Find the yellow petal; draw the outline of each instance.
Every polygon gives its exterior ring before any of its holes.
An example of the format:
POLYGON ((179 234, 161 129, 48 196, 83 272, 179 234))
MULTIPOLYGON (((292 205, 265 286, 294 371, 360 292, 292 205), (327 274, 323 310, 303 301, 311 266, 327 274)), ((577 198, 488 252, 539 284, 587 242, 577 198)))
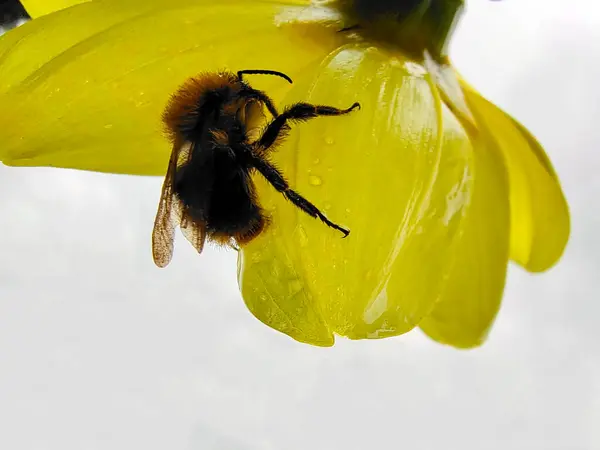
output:
POLYGON ((433 78, 439 90, 441 97, 445 104, 468 131, 472 132, 476 131, 477 127, 475 120, 466 102, 460 83, 452 66, 448 61, 440 62, 433 59, 427 51, 423 53, 425 66, 433 78))
POLYGON ((470 193, 468 170, 471 153, 467 136, 456 132, 455 122, 447 135, 443 118, 450 111, 444 110, 430 77, 424 68, 403 57, 357 44, 339 48, 324 61, 318 77, 307 77, 290 92, 284 103, 300 100, 346 108, 358 100, 363 108, 343 117, 318 118, 293 127, 287 142, 274 153, 273 159, 287 176, 292 186, 323 210, 331 220, 352 230, 347 239, 291 205, 257 176, 261 202, 267 209, 277 211, 275 224, 241 251, 239 281, 243 296, 249 308, 260 320, 298 340, 319 345, 332 345, 334 333, 355 339, 384 337, 405 333, 417 325, 429 311, 439 295, 452 264, 454 245, 461 230, 462 212, 466 200, 461 193, 470 193))
MULTIPOLYGON (((460 242, 456 250, 456 260, 443 291, 431 314, 420 323, 420 328, 434 340, 454 346, 464 348, 476 346, 483 343, 499 309, 504 289, 508 258, 510 225, 508 179, 503 158, 493 139, 486 130, 482 129, 473 139, 474 164, 470 175, 474 181, 473 192, 468 205, 463 211, 465 217, 460 242)), ((476 120, 480 120, 475 109, 476 120)))
POLYGON ((531 272, 544 271, 556 263, 561 256, 568 241, 570 230, 570 221, 568 207, 557 176, 543 149, 533 136, 520 124, 497 107, 485 99, 463 81, 462 83, 468 103, 472 111, 477 113, 479 125, 488 129, 504 156, 509 176, 511 217, 511 231, 510 258, 531 272))
POLYGON ((54 12, 81 3, 83 3, 90 0, 21 0, 21 2, 30 16, 34 18, 54 12))
MULTIPOLYGON (((207 70, 260 68, 284 71, 294 79, 298 74, 311 71, 334 46, 337 33, 328 33, 317 24, 302 26, 286 22, 286 18, 306 8, 274 2, 254 2, 251 7, 246 0, 232 0, 215 3, 211 0, 190 0, 142 2, 138 0, 124 2, 108 0, 83 4, 35 19, 0 38, 0 158, 7 165, 64 167, 107 172, 147 175, 164 175, 170 149, 161 132, 160 116, 170 94, 188 77, 207 70)), ((267 90, 277 101, 289 88, 286 82, 278 78, 258 76, 252 79, 253 86, 267 90)))

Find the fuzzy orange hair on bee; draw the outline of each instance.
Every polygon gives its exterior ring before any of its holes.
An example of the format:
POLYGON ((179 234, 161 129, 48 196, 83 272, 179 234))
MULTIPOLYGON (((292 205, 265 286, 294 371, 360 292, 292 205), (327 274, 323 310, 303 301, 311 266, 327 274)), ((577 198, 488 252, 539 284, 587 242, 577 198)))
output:
POLYGON ((178 225, 186 238, 200 254, 207 239, 221 245, 243 246, 261 233, 269 223, 269 218, 259 204, 252 174, 257 171, 279 192, 296 207, 346 236, 350 231, 331 221, 313 204, 291 188, 283 173, 270 162, 269 155, 291 130, 289 123, 309 120, 321 116, 338 116, 346 114, 361 106, 357 102, 345 109, 299 102, 286 107, 280 115, 268 94, 253 88, 243 79, 244 75, 256 74, 278 76, 292 84, 291 79, 283 73, 270 70, 241 70, 236 73, 225 71, 204 73, 189 79, 171 96, 162 118, 169 138, 173 146, 164 182, 152 236, 153 259, 157 266, 164 267, 170 263, 173 254, 175 230, 178 225), (272 117, 256 138, 250 138, 250 131, 261 123, 264 108, 272 117))

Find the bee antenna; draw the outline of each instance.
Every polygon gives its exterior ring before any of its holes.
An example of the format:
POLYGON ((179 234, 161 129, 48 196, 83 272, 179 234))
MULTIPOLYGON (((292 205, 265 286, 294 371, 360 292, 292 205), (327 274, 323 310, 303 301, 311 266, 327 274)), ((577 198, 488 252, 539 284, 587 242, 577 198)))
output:
POLYGON ((271 75, 278 76, 288 81, 290 84, 293 83, 290 77, 285 74, 281 72, 269 70, 242 70, 237 72, 237 75, 241 82, 243 74, 256 74, 271 75))

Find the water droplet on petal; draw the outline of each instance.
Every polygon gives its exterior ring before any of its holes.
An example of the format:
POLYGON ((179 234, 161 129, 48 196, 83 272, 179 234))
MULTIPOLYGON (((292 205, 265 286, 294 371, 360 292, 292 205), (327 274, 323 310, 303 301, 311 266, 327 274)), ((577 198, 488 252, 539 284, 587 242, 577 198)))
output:
POLYGON ((309 178, 309 183, 314 186, 319 186, 323 183, 322 182, 321 178, 315 175, 310 175, 309 178))
POLYGON ((325 139, 325 143, 328 145, 333 145, 334 143, 334 139, 331 137, 326 137, 325 139))
POLYGON ((318 164, 320 163, 320 159, 318 158, 317 158, 313 160, 313 164, 317 165, 318 164))
POLYGON ((304 229, 301 225, 297 225, 296 231, 298 238, 298 242, 301 247, 306 247, 308 244, 308 237, 305 230, 304 229))
POLYGON ((302 283, 297 279, 292 279, 294 280, 290 280, 287 284, 288 290, 288 295, 291 297, 297 295, 302 289, 302 283))
POLYGON ((260 252, 254 252, 253 254, 252 252, 251 259, 252 263, 258 263, 263 260, 262 255, 260 252))
POLYGON ((279 278, 281 273, 281 266, 278 260, 277 259, 273 259, 272 261, 271 268, 271 273, 274 278, 279 278))

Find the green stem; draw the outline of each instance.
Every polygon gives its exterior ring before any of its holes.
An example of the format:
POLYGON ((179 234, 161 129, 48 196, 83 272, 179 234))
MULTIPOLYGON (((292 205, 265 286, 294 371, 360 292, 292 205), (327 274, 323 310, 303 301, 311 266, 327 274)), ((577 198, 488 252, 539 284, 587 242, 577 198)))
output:
POLYGON ((370 38, 378 41, 384 45, 396 46, 418 58, 427 50, 434 58, 439 59, 443 58, 453 31, 463 9, 464 0, 397 0, 393 2, 389 0, 332 0, 342 7, 353 19, 363 27, 364 34, 370 38))
POLYGON ((446 52, 449 40, 459 19, 463 9, 463 0, 430 0, 428 8, 422 20, 422 23, 429 38, 426 46, 434 56, 443 56, 446 52))

